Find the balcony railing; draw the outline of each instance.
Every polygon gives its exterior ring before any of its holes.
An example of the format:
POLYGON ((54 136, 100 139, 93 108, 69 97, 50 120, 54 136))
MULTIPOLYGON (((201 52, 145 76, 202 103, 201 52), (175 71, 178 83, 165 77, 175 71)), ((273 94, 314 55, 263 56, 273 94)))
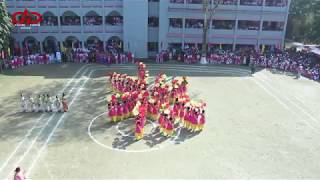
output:
POLYGON ((82 1, 82 7, 103 7, 103 1, 101 0, 85 0, 87 1, 82 1))
POLYGON ((15 1, 13 0, 7 0, 6 3, 8 8, 15 8, 15 1))
POLYGON ((104 3, 104 7, 113 8, 122 8, 123 6, 123 2, 118 0, 105 0, 104 3))
POLYGON ((81 31, 82 27, 80 26, 60 26, 61 32, 64 33, 81 33, 81 31))
POLYGON ((106 25, 105 30, 105 32, 110 33, 122 33, 123 31, 123 26, 114 26, 106 25))
POLYGON ((41 26, 39 27, 38 28, 40 33, 58 33, 59 31, 59 27, 57 26, 41 26))
POLYGON ((65 8, 74 8, 81 7, 81 1, 79 0, 59 0, 59 3, 60 7, 65 8))
POLYGON ((26 1, 22 0, 16 0, 16 7, 19 8, 28 8, 26 7, 32 8, 33 6, 33 8, 37 6, 37 1, 35 0, 26 1))
POLYGON ((95 25, 89 26, 85 26, 87 25, 83 26, 83 32, 86 33, 103 33, 103 29, 104 31, 103 26, 104 25, 100 25, 94 26, 95 25))
POLYGON ((58 2, 55 0, 38 0, 38 7, 41 8, 47 8, 45 7, 50 8, 54 8, 58 6, 58 2))

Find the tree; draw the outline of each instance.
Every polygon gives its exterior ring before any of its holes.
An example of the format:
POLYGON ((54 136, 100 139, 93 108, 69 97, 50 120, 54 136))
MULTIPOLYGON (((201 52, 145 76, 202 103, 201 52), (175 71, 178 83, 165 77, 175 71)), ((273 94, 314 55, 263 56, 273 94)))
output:
MULTIPOLYGON (((11 29, 12 31, 13 26, 11 22, 11 20, 8 14, 8 13, 5 2, 0 2, 0 52, 5 51, 9 48, 9 44, 10 40, 9 40, 11 29)), ((3 59, 2 61, 0 57, 0 71, 2 71, 2 64, 1 66, 3 59)))
POLYGON ((206 59, 208 48, 208 32, 210 25, 209 23, 212 23, 212 20, 215 13, 215 11, 218 6, 218 2, 217 0, 213 0, 213 4, 212 6, 211 0, 203 0, 203 5, 204 21, 203 32, 202 49, 202 57, 201 61, 204 63, 206 63, 206 59))
POLYGON ((296 41, 308 43, 319 43, 320 29, 320 25, 319 21, 320 13, 319 9, 320 7, 320 0, 307 0, 309 1, 301 0, 292 0, 290 10, 288 21, 286 38, 296 41))

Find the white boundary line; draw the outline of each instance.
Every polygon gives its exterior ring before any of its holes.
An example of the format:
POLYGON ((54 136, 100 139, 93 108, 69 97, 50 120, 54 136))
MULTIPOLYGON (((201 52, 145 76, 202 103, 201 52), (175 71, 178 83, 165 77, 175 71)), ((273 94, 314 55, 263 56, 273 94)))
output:
MULTIPOLYGON (((283 95, 282 97, 288 101, 290 103, 296 107, 296 108, 309 117, 309 119, 310 119, 316 123, 320 124, 319 123, 319 121, 311 114, 305 110, 306 109, 302 107, 288 98, 287 96, 288 94, 285 95, 278 90, 279 94, 283 95)), ((261 81, 264 81, 267 86, 271 89, 273 89, 273 91, 276 91, 276 89, 272 87, 266 78, 264 78, 260 77, 261 81)), ((296 96, 290 93, 291 96, 295 98, 299 101, 296 97, 296 96)), ((301 103, 305 104, 302 102, 301 102, 301 103)))
MULTIPOLYGON (((52 114, 50 118, 41 129, 39 133, 37 135, 33 140, 31 144, 28 148, 24 153, 22 157, 20 157, 19 161, 16 162, 14 166, 15 167, 19 165, 24 159, 26 156, 34 146, 34 144, 35 144, 42 133, 46 128, 48 125, 57 114, 52 114)), ((70 91, 71 92, 73 92, 74 89, 76 85, 75 86, 74 85, 70 91)), ((82 74, 84 74, 89 70, 87 70, 82 74)))
MULTIPOLYGON (((284 98, 289 102, 294 105, 294 106, 300 110, 312 120, 318 123, 320 122, 314 117, 314 116, 307 112, 306 111, 304 107, 302 107, 288 98, 288 94, 284 94, 282 93, 278 90, 278 92, 282 95, 283 95, 285 96, 281 96, 284 98)), ((269 87, 275 91, 277 90, 277 89, 276 89, 270 85, 270 81, 267 79, 271 79, 269 78, 263 74, 263 78, 262 75, 260 79, 265 82, 265 84, 269 86, 269 87)), ((294 98, 301 102, 303 104, 305 103, 303 102, 296 97, 297 96, 291 93, 289 93, 289 95, 290 95, 294 98)))
MULTIPOLYGON (((11 159, 20 148, 21 146, 34 129, 35 129, 40 121, 46 114, 42 114, 37 120, 33 126, 27 133, 24 137, 19 143, 13 151, 8 157, 7 159, 2 165, 0 169, 0 173, 2 171, 9 162, 11 159)), ((85 68, 89 65, 88 64, 83 66, 74 74, 74 75, 68 82, 64 87, 64 89, 59 92, 60 94, 74 81, 76 76, 85 68)), ((51 115, 51 116, 52 117, 54 114, 51 115)))
MULTIPOLYGON (((56 130, 60 124, 67 113, 64 113, 59 119, 58 121, 49 135, 45 143, 38 152, 36 156, 33 160, 32 163, 27 172, 27 176, 30 173, 37 161, 51 139, 56 130)), ((72 100, 69 105, 70 108, 75 101, 79 95, 83 87, 89 79, 92 73, 92 70, 89 75, 89 77, 87 77, 85 81, 79 89, 78 87, 78 92, 77 90, 76 94, 72 100)))
MULTIPOLYGON (((32 170, 36 162, 39 157, 50 140, 55 131, 61 122, 62 118, 63 120, 64 114, 59 120, 52 132, 50 134, 46 142, 42 147, 37 155, 36 160, 35 158, 33 162, 28 172, 32 172, 30 170, 32 170)), ((88 129, 88 134, 91 135, 90 128, 95 120, 99 117, 100 117, 106 113, 104 113, 94 118, 90 123, 88 129)), ((194 71, 195 69, 192 70, 188 70, 187 72, 206 72, 212 73, 217 72, 217 69, 212 69, 216 71, 194 71)), ((82 88, 80 88, 77 92, 77 93, 75 97, 70 104, 70 107, 74 101, 79 94, 82 88)), ((93 72, 95 72, 96 71, 91 71, 88 79, 86 79, 86 80, 82 87, 83 87, 90 78, 93 72)), ((98 142, 97 142, 93 139, 96 143, 102 146, 104 146, 104 145, 98 142)), ((288 108, 287 104, 280 103, 286 107, 286 109, 288 108)), ((263 88, 264 90, 268 92, 268 91, 271 92, 265 88, 263 88)), ((281 101, 276 95, 275 98, 281 101)), ((231 71, 234 72, 241 72, 237 70, 235 71, 231 71)), ((112 66, 110 67, 108 67, 108 69, 113 68, 112 66)), ((168 68, 164 68, 164 70, 168 70, 168 68)), ((162 68, 156 68, 159 70, 162 68)), ((117 149, 118 150, 123 151, 123 150, 117 149)), ((153 69, 157 69, 155 68, 150 68, 153 69)), ((175 70, 178 71, 182 71, 180 70, 175 70)), ((112 150, 115 150, 113 147, 112 150)), ((128 68, 126 69, 130 69, 132 68, 128 68)), ((223 70, 219 70, 222 71, 223 73, 223 70)), ((192 66, 189 67, 192 68, 192 66)), ((125 150, 125 151, 129 151, 127 150, 125 150)), ((234 68, 229 68, 232 69, 234 68)), ((116 68, 115 66, 114 68, 116 68)), ((227 72, 226 70, 225 72, 227 72)), ((238 73, 237 75, 239 75, 238 73)), ((272 92, 271 94, 273 94, 272 92)), ((246 74, 247 76, 247 73, 246 74)))
MULTIPOLYGON (((275 94, 271 91, 276 91, 274 90, 270 87, 270 86, 266 84, 266 82, 260 79, 260 82, 259 82, 255 79, 252 80, 260 87, 268 93, 266 94, 268 94, 274 98, 287 110, 291 113, 296 116, 301 117, 301 114, 298 113, 292 110, 293 109, 289 107, 289 104, 282 100, 275 94), (271 89, 269 89, 265 87, 269 87, 271 89)), ((319 133, 319 130, 317 129, 313 126, 307 121, 305 121, 309 126, 310 127, 316 132, 319 133)), ((302 117, 301 119, 303 119, 302 117)))
MULTIPOLYGON (((31 165, 31 166, 27 172, 28 172, 29 175, 35 165, 37 160, 44 150, 47 145, 51 139, 54 133, 62 121, 65 114, 63 114, 59 119, 56 125, 52 131, 51 132, 45 143, 42 147, 38 153, 36 157, 33 161, 31 165)), ((104 69, 97 70, 97 69, 90 72, 89 76, 85 81, 81 88, 79 88, 74 98, 70 104, 70 106, 73 104, 74 100, 78 99, 77 98, 77 97, 81 91, 81 90, 86 83, 90 78, 93 72, 104 70, 112 69, 117 67, 108 66, 110 67, 100 67, 103 68, 104 69)), ((127 67, 126 66, 117 68, 118 69, 134 69, 134 65, 133 67, 127 67)), ((187 71, 188 72, 204 72, 202 71, 195 71, 195 69, 192 69, 187 71)), ((205 72, 213 73, 216 71, 207 71, 205 72)), ((192 66, 189 67, 192 68, 192 66)), ((95 67, 98 68, 100 68, 99 67, 95 67)), ((168 69, 163 69, 166 70, 168 69)), ((217 69, 212 69, 215 70, 217 69)), ((235 71, 231 72, 232 73, 235 71)), ((215 68, 214 66, 213 68, 215 68)), ((181 71, 180 69, 179 71, 181 71)), ((160 71, 160 68, 159 69, 160 71)), ((179 132, 180 134, 180 131, 179 132)))
MULTIPOLYGON (((53 113, 49 119, 49 120, 46 121, 45 125, 41 128, 40 132, 38 132, 37 136, 34 138, 31 144, 32 145, 29 145, 28 149, 25 151, 24 152, 22 156, 14 165, 12 168, 13 168, 19 165, 24 159, 26 157, 30 151, 34 146, 34 145, 37 141, 37 140, 40 136, 43 131, 57 114, 55 113, 53 113)), ((82 76, 78 78, 80 79, 76 81, 76 83, 69 92, 69 93, 73 92, 73 91, 78 83, 83 79, 81 77, 88 72, 88 69, 87 69, 80 75, 82 76)), ((62 91, 62 92, 66 89, 68 88, 66 86, 62 91)), ((10 175, 10 173, 7 177, 7 180, 10 175)))
MULTIPOLYGON (((153 147, 148 149, 140 150, 130 150, 114 148, 110 146, 104 144, 99 141, 93 136, 91 132, 91 128, 93 124, 97 119, 106 114, 108 114, 105 112, 95 117, 90 121, 87 132, 89 136, 95 143, 104 148, 113 151, 115 151, 129 153, 139 153, 152 152, 163 148, 167 146, 158 145, 160 146, 157 147, 153 147)), ((174 139, 167 138, 171 141, 175 141, 180 135, 180 133, 182 128, 180 125, 177 129, 177 133, 176 135, 172 137, 170 137, 174 139)), ((121 133, 120 134, 123 136, 121 133)), ((114 126, 113 127, 114 129, 114 126)))
MULTIPOLYGON (((30 167, 27 172, 29 174, 33 168, 36 162, 44 150, 51 139, 56 130, 63 120, 63 119, 67 113, 64 113, 59 119, 58 121, 52 130, 47 139, 45 143, 41 148, 38 153, 36 157, 33 161, 30 167)), ((70 108, 75 101, 79 95, 82 89, 90 78, 91 78, 93 72, 100 71, 108 69, 111 69, 108 67, 96 67, 95 66, 96 70, 91 70, 88 76, 85 81, 79 89, 78 87, 78 90, 69 105, 70 108), (103 69, 100 69, 101 68, 103 69)), ((128 69, 128 68, 118 68, 121 69, 128 69)))
MULTIPOLYGON (((117 123, 116 127, 115 127, 118 132, 124 137, 136 137, 134 136, 133 136, 126 134, 119 129, 119 127, 121 124, 122 123, 125 121, 134 121, 134 118, 128 118, 130 119, 126 119, 122 121, 117 123)), ((158 128, 157 127, 156 123, 155 123, 152 121, 148 119, 147 118, 147 122, 149 122, 152 126, 152 130, 151 130, 152 132, 154 128, 158 128)), ((145 133, 145 135, 149 135, 152 133, 145 133)))

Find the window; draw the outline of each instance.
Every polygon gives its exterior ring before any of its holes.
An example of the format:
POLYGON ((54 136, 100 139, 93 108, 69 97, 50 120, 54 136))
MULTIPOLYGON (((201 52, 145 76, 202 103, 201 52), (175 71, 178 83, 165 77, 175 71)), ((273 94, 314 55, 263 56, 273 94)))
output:
POLYGON ((186 19, 186 22, 185 27, 188 28, 203 28, 204 24, 204 20, 200 19, 186 19))
POLYGON ((284 22, 276 22, 270 21, 266 21, 264 22, 263 23, 263 30, 266 31, 283 31, 284 29, 284 22))
POLYGON ((238 23, 238 29, 241 30, 260 30, 260 22, 258 21, 253 21, 239 20, 238 23))
POLYGON ((235 28, 235 20, 213 20, 212 24, 212 28, 215 29, 224 29, 231 30, 235 28))
POLYGON ((181 18, 169 18, 169 26, 173 28, 182 28, 183 24, 183 22, 181 18))
POLYGON ((251 6, 262 6, 262 4, 263 0, 240 0, 240 5, 251 6))
POLYGON ((287 6, 288 0, 266 0, 265 5, 267 6, 282 7, 287 6))
POLYGON ((180 4, 184 4, 184 0, 170 0, 170 3, 180 4))
POLYGON ((159 18, 157 17, 149 17, 148 20, 148 26, 151 27, 159 27, 159 18))

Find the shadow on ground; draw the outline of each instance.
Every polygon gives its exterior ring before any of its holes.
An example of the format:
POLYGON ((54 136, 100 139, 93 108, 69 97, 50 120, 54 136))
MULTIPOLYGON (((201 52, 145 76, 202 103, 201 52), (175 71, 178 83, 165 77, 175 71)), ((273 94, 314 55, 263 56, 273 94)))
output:
MULTIPOLYGON (((57 123, 61 120, 61 123, 55 133, 51 142, 57 145, 67 143, 71 141, 91 141, 87 133, 87 129, 90 122, 94 117, 106 112, 106 103, 107 95, 111 93, 107 84, 106 73, 116 71, 120 73, 126 73, 130 75, 136 75, 135 65, 132 65, 132 70, 120 69, 111 66, 108 70, 96 71, 84 87, 78 86, 74 89, 75 92, 81 89, 81 93, 74 102, 67 114, 19 113, 19 95, 7 97, 1 100, 0 111, 0 140, 4 141, 8 139, 17 138, 25 136, 28 130, 36 123, 38 118, 41 116, 39 123, 44 126, 51 116, 52 119, 47 128, 38 140, 45 141, 57 123)), ((24 67, 15 71, 10 72, 6 72, 6 75, 15 76, 42 76, 46 78, 71 78, 77 70, 81 68, 84 64, 61 64, 57 65, 36 65, 24 67)), ((150 147, 153 147, 169 140, 174 142, 175 144, 179 144, 197 135, 198 134, 191 134, 182 129, 178 137, 174 139, 163 137, 158 130, 144 137, 145 144, 150 147)), ((165 64, 161 70, 151 70, 157 67, 162 67, 162 65, 150 66, 150 77, 165 71, 168 76, 208 76, 215 77, 220 75, 213 70, 210 72, 201 72, 198 65, 199 72, 188 72, 188 70, 181 72, 171 68, 167 70, 165 64)), ((38 86, 23 90, 28 94, 32 92, 56 94, 66 84, 58 82, 46 87, 38 86)), ((113 141, 113 146, 119 148, 126 148, 136 142, 129 136, 127 137, 116 137, 113 141)), ((104 133, 113 126, 108 121, 107 115, 103 115, 103 120, 98 126, 93 128, 94 133, 104 133)), ((245 68, 240 68, 241 72, 240 76, 250 76, 249 71, 245 68)), ((196 92, 191 94, 192 98, 197 98, 200 94, 196 92)), ((221 76, 235 76, 226 73, 221 76)), ((100 65, 92 65, 98 67, 108 67, 100 65)), ((41 126, 35 130, 40 131, 41 126)), ((231 66, 228 70, 233 70, 231 66)), ((211 68, 207 66, 203 68, 211 68)), ((224 68, 225 66, 220 66, 224 68)), ((76 93, 71 94, 75 95, 76 93)))
MULTIPOLYGON (((46 79, 55 79, 72 78, 73 76, 81 67, 85 66, 87 67, 83 69, 93 70, 95 68, 106 68, 105 72, 113 72, 126 73, 130 75, 136 75, 136 70, 137 66, 133 64, 104 65, 100 64, 91 64, 69 63, 65 63, 63 64, 35 65, 25 66, 18 69, 12 70, 5 70, 3 75, 10 76, 42 76, 46 79), (122 66, 128 69, 118 68, 122 66)), ((245 66, 229 65, 202 65, 174 63, 160 64, 149 63, 147 66, 150 76, 154 76, 160 73, 165 73, 169 76, 184 76, 184 75, 192 77, 192 76, 197 77, 197 76, 201 77, 205 76, 214 77, 237 77, 250 76, 249 68, 245 66), (179 73, 176 68, 175 67, 181 66, 179 73), (175 65, 174 68, 172 65, 175 65)), ((95 75, 94 74, 93 78, 105 77, 106 73, 99 73, 95 75)), ((85 74, 88 75, 89 71, 85 74)))

